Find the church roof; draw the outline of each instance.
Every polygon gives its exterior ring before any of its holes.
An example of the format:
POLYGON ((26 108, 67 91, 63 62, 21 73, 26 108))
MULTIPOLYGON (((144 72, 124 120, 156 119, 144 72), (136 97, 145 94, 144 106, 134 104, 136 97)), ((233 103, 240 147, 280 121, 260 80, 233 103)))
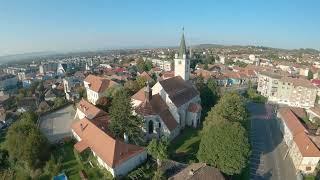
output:
POLYGON ((198 91, 190 84, 185 81, 179 76, 175 76, 175 77, 167 79, 160 81, 159 82, 165 91, 166 92, 168 93, 169 97, 176 107, 179 107, 184 104, 188 102, 195 97, 199 95, 198 91))
POLYGON ((187 52, 185 40, 184 33, 182 33, 182 37, 180 43, 179 51, 178 56, 179 58, 183 58, 184 53, 186 56, 187 52))

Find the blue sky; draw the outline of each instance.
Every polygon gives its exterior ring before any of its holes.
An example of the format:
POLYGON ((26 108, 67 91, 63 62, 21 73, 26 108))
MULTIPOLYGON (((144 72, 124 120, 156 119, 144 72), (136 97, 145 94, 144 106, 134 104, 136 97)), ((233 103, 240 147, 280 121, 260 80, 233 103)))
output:
POLYGON ((85 0, 30 0, 26 1, 10 0, 2 0, 0 4, 0 55, 30 52, 49 51, 65 51, 88 50, 112 48, 169 46, 178 45, 182 26, 185 28, 187 44, 211 43, 224 44, 259 45, 286 48, 313 48, 320 49, 320 1, 314 0, 225 0, 209 0, 205 1, 187 0, 109 0, 85 0))

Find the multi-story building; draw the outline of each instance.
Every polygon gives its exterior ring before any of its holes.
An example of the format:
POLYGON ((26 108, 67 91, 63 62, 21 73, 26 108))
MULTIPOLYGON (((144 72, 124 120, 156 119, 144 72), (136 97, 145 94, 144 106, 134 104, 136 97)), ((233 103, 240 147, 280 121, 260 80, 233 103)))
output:
POLYGON ((95 105, 99 98, 105 96, 105 93, 108 88, 118 85, 117 83, 111 80, 104 78, 92 75, 88 75, 84 80, 84 85, 86 89, 87 95, 87 100, 91 103, 95 105))
POLYGON ((280 108, 278 112, 278 116, 279 120, 278 123, 281 131, 283 135, 283 139, 288 147, 288 156, 291 157, 293 164, 297 171, 301 171, 306 174, 313 173, 320 159, 320 152, 319 150, 309 137, 307 129, 303 126, 299 120, 290 108, 280 108))
POLYGON ((276 99, 279 82, 281 78, 281 76, 277 74, 273 73, 264 72, 260 72, 258 75, 258 82, 257 91, 261 93, 260 94, 266 97, 268 97, 268 100, 272 101, 276 99))
POLYGON ((262 95, 268 98, 268 101, 295 107, 308 108, 313 107, 316 99, 317 92, 317 88, 310 81, 301 78, 283 77, 277 74, 264 72, 258 73, 258 86, 257 91, 262 95))
POLYGON ((151 59, 153 65, 160 68, 161 70, 166 71, 172 71, 172 62, 167 60, 159 59, 151 59))

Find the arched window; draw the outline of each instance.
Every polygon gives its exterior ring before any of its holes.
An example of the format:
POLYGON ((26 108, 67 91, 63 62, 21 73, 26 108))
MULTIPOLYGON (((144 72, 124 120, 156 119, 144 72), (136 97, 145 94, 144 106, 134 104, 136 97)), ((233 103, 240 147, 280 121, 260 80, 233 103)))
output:
POLYGON ((151 119, 148 124, 148 128, 149 132, 148 130, 149 134, 152 134, 154 130, 154 127, 153 122, 151 119))

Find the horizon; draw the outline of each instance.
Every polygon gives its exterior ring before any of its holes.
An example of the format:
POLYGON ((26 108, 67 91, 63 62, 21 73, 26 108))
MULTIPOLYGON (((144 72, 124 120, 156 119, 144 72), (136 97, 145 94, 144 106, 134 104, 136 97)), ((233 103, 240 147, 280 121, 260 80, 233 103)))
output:
POLYGON ((74 52, 93 51, 114 49, 170 47, 178 46, 183 26, 185 28, 186 40, 188 46, 203 44, 208 44, 252 46, 261 46, 285 49, 292 49, 309 48, 320 50, 320 38, 317 31, 320 27, 316 22, 320 17, 317 12, 320 2, 311 0, 306 2, 284 0, 280 2, 274 0, 266 2, 257 2, 253 1, 241 2, 234 1, 228 2, 215 2, 207 1, 195 2, 191 1, 179 2, 164 1, 158 2, 141 1, 135 2, 113 1, 94 1, 89 3, 84 1, 67 1, 47 2, 43 3, 39 1, 34 0, 26 2, 13 1, 1 2, 0 11, 0 23, 4 26, 0 31, 0 39, 4 42, 0 44, 0 56, 45 52, 74 52))

